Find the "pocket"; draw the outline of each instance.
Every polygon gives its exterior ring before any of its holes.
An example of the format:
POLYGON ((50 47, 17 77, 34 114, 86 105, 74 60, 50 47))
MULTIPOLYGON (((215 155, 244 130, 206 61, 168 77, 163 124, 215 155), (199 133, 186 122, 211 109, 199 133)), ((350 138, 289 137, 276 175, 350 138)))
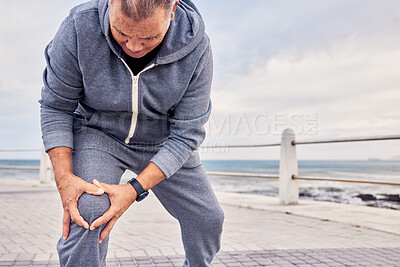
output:
POLYGON ((85 119, 86 125, 89 126, 96 126, 99 120, 99 117, 98 112, 94 112, 89 118, 87 116, 85 119))

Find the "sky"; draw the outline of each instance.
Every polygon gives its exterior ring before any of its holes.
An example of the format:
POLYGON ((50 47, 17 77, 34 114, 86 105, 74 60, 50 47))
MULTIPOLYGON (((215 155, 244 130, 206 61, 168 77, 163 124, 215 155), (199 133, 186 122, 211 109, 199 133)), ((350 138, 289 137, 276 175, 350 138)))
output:
MULTIPOLYGON (((316 140, 334 138, 395 135, 400 135, 400 2, 396 0, 285 0, 221 1, 202 0, 195 1, 206 23, 206 30, 211 40, 214 58, 214 76, 212 92, 213 112, 206 129, 208 134, 204 145, 221 145, 275 143, 280 141, 282 131, 286 128, 293 128, 297 140, 316 140)), ((11 1, 0 0, 0 148, 41 148, 41 139, 38 101, 42 84, 42 73, 45 66, 43 52, 46 45, 52 38, 63 20, 73 6, 83 2, 75 0, 63 1, 59 0, 11 1)), ((390 159, 400 155, 400 141, 381 141, 345 144, 303 145, 297 147, 298 158, 302 160, 314 159, 331 160, 355 160, 373 158, 390 159)), ((218 148, 203 148, 199 150, 204 159, 279 159, 279 148, 224 149, 218 148)), ((38 158, 38 153, 0 153, 0 158, 38 158)))

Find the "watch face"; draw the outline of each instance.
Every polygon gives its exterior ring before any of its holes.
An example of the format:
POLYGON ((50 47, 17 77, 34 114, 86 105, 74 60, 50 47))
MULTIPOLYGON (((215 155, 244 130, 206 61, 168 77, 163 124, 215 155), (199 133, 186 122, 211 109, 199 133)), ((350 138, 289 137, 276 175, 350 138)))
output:
POLYGON ((137 200, 139 202, 146 198, 148 196, 149 192, 147 191, 143 192, 142 193, 138 195, 137 200))

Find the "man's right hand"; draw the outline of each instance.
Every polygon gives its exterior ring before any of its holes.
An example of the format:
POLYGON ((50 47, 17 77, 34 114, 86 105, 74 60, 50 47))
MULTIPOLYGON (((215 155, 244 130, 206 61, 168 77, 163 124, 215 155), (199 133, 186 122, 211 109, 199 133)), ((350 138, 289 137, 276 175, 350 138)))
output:
POLYGON ((100 195, 104 194, 104 190, 91 183, 89 183, 79 177, 74 175, 72 171, 71 157, 72 149, 68 147, 56 147, 48 151, 48 154, 52 162, 56 184, 61 197, 63 207, 64 211, 62 232, 64 240, 66 240, 69 234, 71 219, 80 226, 88 229, 89 225, 88 224, 79 213, 78 208, 78 200, 83 193, 86 193, 94 195, 100 195))
POLYGON ((68 174, 63 177, 57 177, 59 182, 57 184, 58 190, 60 194, 64 211, 62 233, 64 240, 66 240, 69 234, 70 227, 70 223, 71 219, 78 225, 87 229, 89 228, 89 224, 83 218, 80 214, 78 210, 78 200, 83 193, 86 193, 94 195, 100 195, 104 194, 104 190, 91 183, 89 183, 79 177, 72 174, 68 174))

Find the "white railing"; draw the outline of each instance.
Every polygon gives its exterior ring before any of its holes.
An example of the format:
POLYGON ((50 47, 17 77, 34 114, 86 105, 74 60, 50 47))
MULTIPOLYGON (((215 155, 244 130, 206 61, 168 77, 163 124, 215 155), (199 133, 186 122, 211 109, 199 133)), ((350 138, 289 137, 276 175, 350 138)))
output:
POLYGON ((16 166, 4 165, 0 166, 0 169, 4 169, 25 170, 39 170, 40 182, 40 183, 47 184, 51 183, 52 177, 52 167, 51 162, 43 146, 42 149, 0 149, 0 152, 36 152, 41 151, 41 155, 40 166, 16 166))
POLYGON ((296 145, 346 142, 374 141, 391 140, 400 140, 400 135, 383 136, 375 137, 349 138, 322 140, 308 141, 296 141, 294 132, 290 129, 286 129, 283 133, 281 143, 277 143, 253 145, 214 146, 203 146, 203 148, 245 148, 260 147, 281 146, 281 151, 279 167, 279 175, 269 174, 241 173, 207 172, 208 175, 219 176, 232 176, 279 179, 279 200, 281 204, 297 204, 299 199, 299 189, 297 180, 331 181, 339 182, 362 183, 400 186, 400 182, 392 182, 376 181, 357 179, 340 178, 320 177, 316 177, 298 176, 298 165, 296 149, 296 145))
MULTIPOLYGON (((392 140, 400 140, 400 135, 372 137, 354 138, 331 139, 327 140, 301 141, 296 141, 294 133, 292 129, 285 129, 282 134, 281 143, 262 144, 254 145, 241 145, 219 146, 202 146, 202 148, 251 148, 262 147, 281 146, 281 150, 279 168, 279 175, 273 174, 242 173, 222 172, 207 172, 208 175, 213 176, 251 177, 273 179, 279 179, 279 200, 281 204, 297 204, 299 199, 299 193, 298 180, 331 181, 341 182, 362 183, 400 186, 400 182, 394 182, 374 181, 358 179, 319 177, 298 176, 298 163, 296 149, 296 145, 329 143, 348 142, 373 141, 392 140)), ((41 151, 41 156, 40 167, 34 166, 0 166, 0 169, 40 170, 40 183, 50 183, 52 176, 52 166, 49 158, 43 147, 42 149, 0 149, 0 152, 22 152, 41 151)))

